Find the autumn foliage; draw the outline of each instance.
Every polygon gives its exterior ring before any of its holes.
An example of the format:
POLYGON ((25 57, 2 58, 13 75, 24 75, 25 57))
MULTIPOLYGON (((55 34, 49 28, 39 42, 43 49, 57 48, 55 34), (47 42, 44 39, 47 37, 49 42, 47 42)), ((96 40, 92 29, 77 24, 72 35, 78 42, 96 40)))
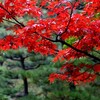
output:
POLYGON ((54 82, 55 79, 65 80, 72 83, 77 84, 94 81, 97 75, 100 71, 100 51, 99 53, 100 47, 100 15, 99 17, 100 9, 100 0, 74 0, 74 3, 69 0, 5 0, 5 2, 1 3, 0 4, 0 19, 1 25, 5 20, 10 22, 14 24, 9 29, 13 31, 14 35, 9 35, 2 39, 0 39, 0 49, 2 50, 17 49, 23 47, 27 47, 29 52, 33 51, 36 53, 40 53, 40 54, 48 56, 49 55, 54 55, 54 60, 53 58, 54 63, 58 61, 64 62, 62 67, 61 68, 59 73, 52 73, 49 78, 50 82, 54 82), (74 64, 74 60, 78 59, 82 59, 80 58, 85 58, 96 62, 88 64, 82 62, 77 65, 74 64), (24 18, 24 16, 29 16, 30 18, 31 19, 26 22, 20 22, 19 20, 20 18, 24 18), (73 37, 75 39, 74 40, 71 44, 65 41, 73 37), (64 45, 67 46, 59 50, 59 47, 57 43, 61 43, 63 47, 64 45), (85 6, 81 9, 83 10, 78 10, 78 6, 79 7, 82 2, 85 6), (96 52, 99 56, 92 54, 92 52, 96 52), (44 12, 45 9, 45 14, 44 12))

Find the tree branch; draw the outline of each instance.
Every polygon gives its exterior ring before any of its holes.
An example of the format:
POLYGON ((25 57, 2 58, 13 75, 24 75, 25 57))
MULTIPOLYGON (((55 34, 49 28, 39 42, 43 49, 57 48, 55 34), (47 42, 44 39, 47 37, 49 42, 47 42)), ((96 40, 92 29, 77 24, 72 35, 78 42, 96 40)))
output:
POLYGON ((40 34, 36 32, 33 32, 38 35, 39 35, 43 38, 52 42, 56 42, 56 40, 53 40, 44 36, 43 36, 40 34))
POLYGON ((8 10, 1 5, 0 4, 0 8, 1 8, 9 14, 12 18, 12 19, 16 21, 20 26, 25 27, 24 24, 21 23, 13 16, 12 15, 8 10))
POLYGON ((35 69, 39 68, 42 64, 38 64, 38 65, 34 67, 26 68, 23 70, 28 70, 35 69))
POLYGON ((100 58, 97 57, 88 53, 88 52, 80 50, 76 48, 71 45, 60 39, 61 40, 58 40, 56 41, 66 45, 76 51, 86 55, 89 57, 97 60, 100 61, 100 58))
POLYGON ((9 20, 3 18, 3 20, 14 24, 18 24, 17 23, 9 20))
POLYGON ((68 24, 67 24, 66 28, 63 33, 59 34, 59 36, 61 36, 66 32, 67 32, 68 29, 71 21, 71 19, 73 12, 74 6, 76 2, 73 4, 70 2, 70 3, 72 6, 69 18, 68 24))
POLYGON ((88 53, 88 52, 80 50, 81 49, 78 49, 71 45, 62 40, 58 38, 57 38, 54 40, 48 38, 39 34, 40 33, 34 32, 38 35, 39 35, 43 38, 52 42, 59 42, 66 45, 71 48, 77 52, 79 52, 88 56, 89 57, 94 59, 100 61, 100 58, 97 57, 88 53))

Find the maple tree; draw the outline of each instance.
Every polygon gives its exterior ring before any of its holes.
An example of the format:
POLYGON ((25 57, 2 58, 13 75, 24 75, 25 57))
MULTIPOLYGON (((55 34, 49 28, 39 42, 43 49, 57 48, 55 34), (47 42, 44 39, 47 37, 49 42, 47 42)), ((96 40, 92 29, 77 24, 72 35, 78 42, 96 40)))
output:
POLYGON ((0 39, 0 49, 2 50, 17 49, 23 47, 27 47, 29 52, 34 51, 35 53, 39 53, 43 55, 54 55, 54 60, 53 58, 54 63, 58 61, 64 61, 63 67, 62 65, 60 73, 52 73, 49 78, 49 79, 52 84, 56 78, 58 79, 65 80, 71 83, 78 84, 85 82, 89 82, 94 81, 97 75, 100 71, 100 40, 100 18, 99 14, 100 10, 100 0, 75 0, 72 2, 69 0, 6 0, 4 1, 6 2, 0 3, 0 22, 3 23, 4 21, 8 21, 14 24, 14 25, 9 28, 9 29, 13 31, 14 35, 9 35, 2 39, 0 39), (89 61, 93 61, 93 63, 89 63, 81 62, 77 65, 74 64, 75 60, 77 59, 81 60, 79 59, 84 58, 91 60, 89 61), (19 19, 24 17, 25 16, 29 16, 30 20, 26 22, 20 22, 19 19), (76 11, 77 10, 82 2, 84 4, 81 12, 76 11), (60 44, 64 47, 61 49, 59 49, 59 45, 56 43, 62 43, 60 44), (73 41, 69 44, 68 40, 72 39, 73 41), (97 53, 99 56, 93 54, 93 52, 97 53))

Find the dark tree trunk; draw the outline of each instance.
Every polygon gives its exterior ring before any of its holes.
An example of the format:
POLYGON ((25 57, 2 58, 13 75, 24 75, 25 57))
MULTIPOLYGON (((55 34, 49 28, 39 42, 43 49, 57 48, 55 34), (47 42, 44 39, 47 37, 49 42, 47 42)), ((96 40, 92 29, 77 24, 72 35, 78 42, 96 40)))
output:
POLYGON ((2 66, 4 62, 0 62, 1 67, 2 66))
POLYGON ((61 97, 61 100, 65 100, 65 97, 61 97))
POLYGON ((76 91, 76 85, 75 87, 74 83, 69 83, 69 85, 70 91, 74 91, 72 92, 76 91))
POLYGON ((24 95, 28 95, 28 82, 26 77, 23 78, 24 90, 24 95))
MULTIPOLYGON (((24 89, 24 95, 28 95, 28 84, 27 77, 23 77, 23 81, 24 89)), ((22 56, 21 58, 21 61, 22 69, 25 70, 25 66, 24 61, 25 60, 22 56)))

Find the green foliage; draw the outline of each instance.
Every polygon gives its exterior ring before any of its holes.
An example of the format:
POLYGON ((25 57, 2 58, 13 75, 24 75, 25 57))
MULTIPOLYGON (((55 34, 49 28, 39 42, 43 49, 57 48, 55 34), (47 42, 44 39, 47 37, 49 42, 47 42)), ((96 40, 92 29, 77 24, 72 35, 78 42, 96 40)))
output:
POLYGON ((6 59, 2 56, 0 56, 0 63, 4 62, 5 60, 6 59))
MULTIPOLYGON (((75 37, 69 37, 69 38, 65 40, 65 42, 71 45, 77 40, 75 37)), ((69 47, 65 45, 64 46, 63 44, 63 49, 65 49, 69 47)))
POLYGON ((100 13, 98 13, 100 12, 96 13, 94 17, 96 18, 100 18, 100 13))
MULTIPOLYGON (((87 85, 77 86, 76 90, 75 91, 71 91, 69 88, 69 84, 66 82, 65 81, 63 82, 57 80, 52 84, 49 83, 48 78, 50 74, 50 73, 58 71, 56 67, 56 65, 59 65, 59 62, 54 65, 52 65, 52 63, 49 65, 43 65, 37 69, 34 70, 30 70, 24 71, 20 69, 21 70, 14 70, 8 71, 7 67, 0 67, 0 72, 1 76, 0 77, 1 81, 1 85, 0 94, 2 98, 0 98, 1 100, 7 100, 7 99, 1 99, 3 98, 9 98, 9 95, 11 96, 13 95, 20 90, 21 92, 22 90, 23 89, 19 87, 21 86, 22 88, 22 84, 21 79, 18 79, 19 81, 16 86, 15 84, 16 80, 13 85, 14 85, 14 88, 11 87, 12 85, 9 87, 7 81, 9 82, 13 82, 12 81, 11 77, 7 77, 9 76, 9 74, 6 74, 10 72, 10 75, 12 71, 13 75, 16 73, 18 75, 20 74, 21 76, 28 77, 29 86, 30 94, 30 95, 24 97, 16 98, 16 100, 60 100, 64 98, 64 100, 99 100, 100 96, 99 98, 100 93, 99 89, 100 87, 96 86, 92 84, 87 85), (2 75, 2 79, 1 77, 2 75)), ((11 99, 8 99, 9 100, 11 99)))
POLYGON ((10 95, 11 96, 19 90, 17 88, 13 88, 14 86, 14 84, 11 78, 14 77, 15 74, 7 69, 7 67, 3 66, 1 66, 0 69, 0 100, 9 100, 10 95))
POLYGON ((16 50, 11 49, 7 51, 2 52, 4 57, 9 58, 10 57, 11 58, 15 58, 13 57, 18 58, 21 56, 27 56, 28 54, 27 49, 24 48, 20 48, 16 50))
POLYGON ((9 97, 5 95, 0 93, 0 100, 9 100, 10 98, 9 97))
POLYGON ((88 65, 93 64, 95 63, 92 61, 90 61, 92 60, 85 57, 80 57, 80 58, 73 60, 70 61, 74 63, 74 65, 78 66, 80 64, 84 64, 82 63, 86 64, 90 64, 88 65))
POLYGON ((30 95, 23 97, 22 97, 17 100, 42 100, 40 99, 39 99, 35 96, 31 94, 32 95, 30 95))
MULTIPOLYGON (((99 100, 99 96, 94 95, 100 91, 96 90, 97 89, 98 89, 96 86, 92 87, 89 85, 86 86, 85 87, 83 86, 77 87, 77 90, 74 92, 70 92, 69 96, 69 100, 99 100)), ((98 93, 98 95, 99 95, 99 94, 98 93)))

